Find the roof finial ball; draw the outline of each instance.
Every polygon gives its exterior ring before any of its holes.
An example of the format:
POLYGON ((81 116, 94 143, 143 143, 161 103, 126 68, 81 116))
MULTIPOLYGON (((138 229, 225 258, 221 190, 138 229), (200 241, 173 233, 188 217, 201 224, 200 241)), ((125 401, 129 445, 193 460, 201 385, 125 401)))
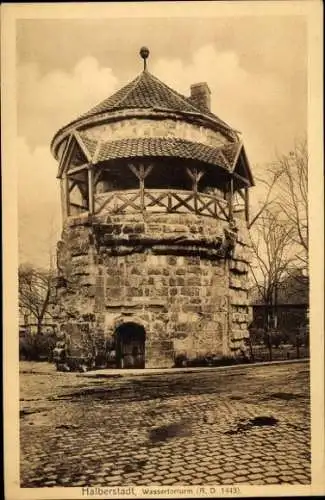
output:
POLYGON ((140 51, 140 55, 144 61, 144 71, 146 71, 147 67, 147 61, 146 61, 149 56, 149 49, 146 47, 141 47, 140 51))

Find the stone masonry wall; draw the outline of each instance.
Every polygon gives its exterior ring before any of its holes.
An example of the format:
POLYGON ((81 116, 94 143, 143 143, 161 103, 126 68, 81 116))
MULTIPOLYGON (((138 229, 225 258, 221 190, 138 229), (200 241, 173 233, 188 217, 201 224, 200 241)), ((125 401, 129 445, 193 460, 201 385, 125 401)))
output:
POLYGON ((227 223, 207 217, 200 217, 194 214, 151 214, 146 216, 135 214, 100 218, 71 218, 66 222, 58 249, 58 268, 63 284, 58 290, 57 318, 63 329, 70 332, 71 353, 85 353, 92 349, 99 353, 103 352, 105 339, 113 337, 115 328, 124 322, 134 322, 143 325, 146 331, 146 367, 169 367, 173 365, 175 353, 183 353, 191 357, 210 353, 220 357, 238 354, 243 347, 243 339, 248 335, 247 326, 249 319, 247 288, 247 277, 249 254, 244 224, 238 223, 241 227, 237 233, 235 249, 231 250, 227 236, 227 223))
POLYGON ((230 319, 229 328, 230 348, 231 352, 235 352, 244 347, 244 340, 249 338, 248 326, 252 318, 249 296, 249 284, 248 277, 250 257, 250 251, 248 230, 245 222, 237 220, 238 231, 236 244, 233 252, 232 257, 229 261, 229 309, 230 319))
POLYGON ((159 120, 157 118, 153 119, 143 118, 127 118, 111 123, 107 123, 87 128, 87 134, 95 139, 108 140, 115 140, 128 138, 149 137, 176 138, 184 139, 216 147, 224 145, 228 140, 219 132, 214 131, 210 128, 197 125, 193 123, 188 123, 183 120, 169 119, 164 118, 159 120))

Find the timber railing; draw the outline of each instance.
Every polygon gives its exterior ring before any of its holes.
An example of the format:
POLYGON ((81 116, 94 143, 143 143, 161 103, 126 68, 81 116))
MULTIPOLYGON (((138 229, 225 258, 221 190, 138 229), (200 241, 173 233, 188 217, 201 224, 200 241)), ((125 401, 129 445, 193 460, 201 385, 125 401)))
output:
MULTIPOLYGON (((214 195, 191 191, 168 189, 154 189, 142 190, 137 189, 133 190, 112 191, 94 195, 95 200, 94 213, 99 214, 105 213, 120 214, 135 212, 162 213, 194 213, 224 220, 229 220, 229 214, 227 201, 214 195)), ((242 207, 238 207, 236 211, 243 211, 242 207)))

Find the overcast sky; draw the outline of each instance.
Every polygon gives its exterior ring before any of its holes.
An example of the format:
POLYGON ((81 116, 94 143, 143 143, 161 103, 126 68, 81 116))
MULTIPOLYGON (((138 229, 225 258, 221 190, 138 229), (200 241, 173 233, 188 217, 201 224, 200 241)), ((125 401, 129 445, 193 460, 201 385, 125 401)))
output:
MULTIPOLYGON (((47 265, 50 244, 58 238, 60 229, 60 206, 58 182, 56 178, 57 164, 50 154, 49 145, 56 130, 92 107, 132 79, 142 70, 142 61, 137 53, 144 44, 150 48, 149 71, 179 92, 188 95, 191 83, 206 81, 212 92, 212 111, 222 119, 241 132, 253 170, 259 174, 267 163, 275 159, 276 153, 289 152, 296 138, 306 134, 307 98, 307 63, 306 28, 303 16, 267 17, 247 17, 225 18, 106 19, 102 20, 21 20, 17 22, 17 75, 18 135, 17 156, 19 179, 19 240, 20 260, 32 262, 38 265, 47 265)), ((254 192, 259 193, 258 187, 253 189, 251 197, 254 205, 254 192)))

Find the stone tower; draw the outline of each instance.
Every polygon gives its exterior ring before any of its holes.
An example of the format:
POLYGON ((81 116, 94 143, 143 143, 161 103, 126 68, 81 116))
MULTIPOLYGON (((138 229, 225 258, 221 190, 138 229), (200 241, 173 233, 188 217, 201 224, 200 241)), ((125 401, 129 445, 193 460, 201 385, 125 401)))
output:
POLYGON ((139 51, 144 60, 144 70, 130 83, 80 117, 59 130, 52 141, 52 152, 59 163, 58 176, 61 186, 63 229, 57 252, 57 298, 56 315, 69 361, 103 367, 109 359, 118 367, 172 367, 178 355, 193 358, 209 354, 220 358, 240 355, 246 338, 249 315, 247 288, 249 249, 247 243, 248 189, 254 184, 244 147, 236 132, 210 111, 210 91, 206 82, 191 85, 191 95, 187 98, 167 86, 147 70, 146 60, 150 52, 144 48, 139 51))

